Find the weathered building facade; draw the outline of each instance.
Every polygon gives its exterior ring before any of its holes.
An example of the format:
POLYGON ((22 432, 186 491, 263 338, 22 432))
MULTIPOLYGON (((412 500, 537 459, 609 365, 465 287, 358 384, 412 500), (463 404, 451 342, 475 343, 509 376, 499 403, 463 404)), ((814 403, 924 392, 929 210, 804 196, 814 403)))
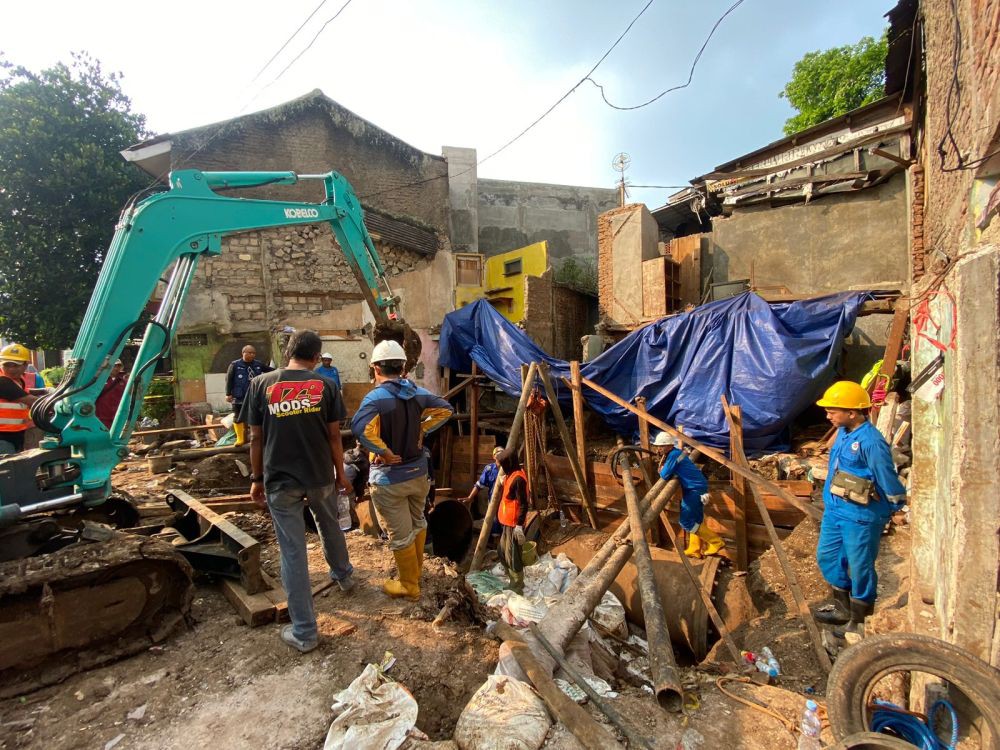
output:
MULTIPOLYGON (((957 18, 947 3, 920 3, 914 57, 925 61, 926 78, 917 161, 910 169, 915 186, 910 239, 921 256, 913 271, 912 370, 930 374, 927 384, 914 394, 912 507, 913 527, 910 609, 910 626, 948 640, 996 666, 1000 666, 1000 340, 1000 190, 1000 0, 956 0, 957 18)), ((916 3, 903 0, 892 13, 900 13, 916 3)))
MULTIPOLYGON (((478 253, 480 192, 474 149, 445 148, 442 156, 422 152, 355 114, 317 91, 283 105, 216 124, 154 138, 125 151, 125 157, 159 179, 176 169, 279 171, 313 174, 334 170, 347 177, 365 208, 366 222, 406 320, 421 335, 424 356, 412 376, 431 389, 438 386, 436 331, 444 316, 455 307, 457 263, 453 250, 478 253)), ((179 327, 174 354, 178 402, 225 405, 224 372, 246 342, 255 344, 260 359, 280 361, 280 343, 289 328, 317 329, 340 370, 349 409, 356 405, 369 387, 367 358, 371 345, 366 328, 375 321, 329 226, 321 224, 247 232, 226 237, 221 255, 204 261, 198 268, 179 327)), ((586 234, 595 213, 587 201, 560 202, 561 192, 589 189, 538 185, 513 197, 512 208, 524 214, 536 235, 550 222, 555 238, 579 254, 595 256, 597 241, 586 234), (538 214, 537 204, 555 200, 562 208, 538 214), (567 226, 582 228, 566 236, 567 226)), ((240 197, 322 201, 320 183, 304 182, 294 186, 271 186, 238 191, 240 197)), ((506 251, 523 245, 512 240, 506 251)))

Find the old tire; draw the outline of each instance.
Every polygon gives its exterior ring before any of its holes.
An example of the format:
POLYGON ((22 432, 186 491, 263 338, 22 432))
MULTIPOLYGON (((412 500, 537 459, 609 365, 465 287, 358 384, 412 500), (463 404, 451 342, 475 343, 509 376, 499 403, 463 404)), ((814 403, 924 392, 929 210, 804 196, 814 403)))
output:
POLYGON ((907 633, 879 635, 867 638, 847 649, 839 656, 829 676, 827 694, 827 709, 832 731, 838 741, 851 735, 869 731, 866 705, 876 683, 887 674, 903 671, 917 671, 937 676, 951 683, 975 705, 990 729, 994 747, 1000 739, 1000 671, 959 648, 934 638, 907 633))
POLYGON ((914 746, 908 742, 888 735, 872 732, 860 732, 849 736, 839 741, 828 750, 914 750, 914 746))

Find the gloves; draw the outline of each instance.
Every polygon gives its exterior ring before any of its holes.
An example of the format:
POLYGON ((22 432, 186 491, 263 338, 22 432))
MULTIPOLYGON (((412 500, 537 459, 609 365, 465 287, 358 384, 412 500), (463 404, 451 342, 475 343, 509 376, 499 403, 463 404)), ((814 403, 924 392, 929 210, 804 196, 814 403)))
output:
POLYGON ((523 545, 526 539, 524 531, 522 526, 515 526, 513 534, 516 541, 518 545, 523 545))

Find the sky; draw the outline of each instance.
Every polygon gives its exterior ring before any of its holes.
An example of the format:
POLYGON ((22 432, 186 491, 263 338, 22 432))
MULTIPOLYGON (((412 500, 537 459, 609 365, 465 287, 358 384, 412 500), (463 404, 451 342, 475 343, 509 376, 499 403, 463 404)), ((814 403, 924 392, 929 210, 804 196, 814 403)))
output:
MULTIPOLYGON (((481 160, 521 132, 577 83, 613 43, 649 0, 351 0, 306 49, 321 27, 344 5, 344 0, 328 0, 269 67, 259 71, 318 6, 321 0, 182 0, 153 4, 106 0, 89 3, 38 0, 33 3, 5 3, 0 26, 0 50, 8 61, 38 70, 69 58, 72 51, 85 51, 125 77, 121 85, 154 133, 165 133, 203 125, 273 106, 318 88, 339 103, 417 148, 438 155, 444 145, 476 148, 481 160)), ((746 0, 721 23, 704 53, 690 86, 633 112, 608 108, 596 87, 586 81, 519 141, 479 166, 479 177, 613 188, 619 178, 611 163, 618 152, 632 159, 625 178, 633 185, 682 185, 722 163, 782 137, 783 122, 795 112, 779 94, 802 54, 880 35, 893 0, 746 0)), ((734 0, 655 0, 592 76, 614 104, 632 106, 686 80, 693 59, 709 31, 734 0)), ((629 198, 659 207, 673 190, 632 188, 629 198)))

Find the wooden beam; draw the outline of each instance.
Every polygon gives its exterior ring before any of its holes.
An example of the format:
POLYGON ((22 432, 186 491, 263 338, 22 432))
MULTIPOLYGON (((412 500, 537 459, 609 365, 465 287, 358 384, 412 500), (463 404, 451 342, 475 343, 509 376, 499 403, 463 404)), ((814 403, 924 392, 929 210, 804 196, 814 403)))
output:
MULTIPOLYGON (((736 542, 736 570, 741 571, 746 571, 748 567, 747 532, 746 523, 746 506, 747 484, 745 478, 732 472, 731 480, 735 503, 734 522, 736 542)), ((730 427, 730 454, 733 460, 738 460, 737 456, 743 456, 742 409, 738 406, 731 406, 732 421, 730 427)))
MULTIPOLYGON (((875 388, 881 383, 887 387, 895 371, 897 362, 901 353, 903 340, 905 336, 909 319, 909 298, 902 295, 896 302, 895 311, 893 317, 881 366, 878 373, 871 383, 870 392, 874 392, 875 388)), ((870 417, 871 421, 877 423, 878 416, 882 403, 873 405, 870 417)))
MULTIPOLYGON (((809 635, 821 667, 828 673, 832 667, 830 658, 823 644, 819 630, 806 602, 794 572, 759 491, 755 485, 751 485, 750 489, 759 512, 770 537, 771 542, 798 609, 798 613, 809 635)), ((724 394, 720 398, 725 415, 731 430, 735 429, 731 410, 724 394)), ((746 466, 746 456, 741 453, 733 458, 746 466)))
POLYGON ((822 519, 822 511, 788 492, 773 482, 754 472, 746 466, 739 465, 728 459, 718 451, 697 441, 664 422, 649 414, 644 415, 632 405, 619 396, 586 378, 581 378, 583 383, 608 399, 631 412, 641 419, 645 419, 658 428, 667 432, 685 444, 695 449, 729 469, 733 472, 742 476, 754 484, 781 498, 816 520, 822 519))
POLYGON ((470 385, 478 376, 473 375, 463 380, 453 388, 448 391, 441 397, 448 401, 470 385))
MULTIPOLYGON (((642 493, 647 492, 652 487, 655 468, 651 459, 647 456, 642 456, 640 466, 643 475, 645 488, 642 493)), ((651 450, 649 435, 649 423, 644 419, 639 419, 640 446, 646 450, 651 450)), ((656 546, 660 545, 660 537, 658 524, 652 522, 646 532, 650 543, 656 546)), ((646 414, 646 397, 637 397, 635 400, 636 406, 642 413, 646 414)))
POLYGON ((567 426, 563 417, 549 373, 548 365, 544 362, 539 362, 537 368, 548 398, 553 415, 568 458, 584 502, 584 507, 590 524, 595 530, 597 526, 597 520, 594 510, 593 499, 584 474, 574 449, 567 426))
POLYGON ((193 425, 182 427, 177 427, 161 428, 137 431, 131 433, 132 437, 175 433, 205 431, 216 429, 224 431, 228 428, 219 423, 208 425, 193 425))
POLYGON ((478 368, 477 364, 473 361, 472 368, 472 380, 469 392, 470 398, 469 410, 470 416, 471 455, 470 460, 470 474, 472 483, 477 480, 478 472, 479 416, 479 401, 478 368))
POLYGON ((576 449, 581 468, 585 469, 587 463, 585 439, 585 420, 580 365, 579 361, 570 361, 571 380, 570 384, 572 395, 574 425, 576 438, 576 449))

